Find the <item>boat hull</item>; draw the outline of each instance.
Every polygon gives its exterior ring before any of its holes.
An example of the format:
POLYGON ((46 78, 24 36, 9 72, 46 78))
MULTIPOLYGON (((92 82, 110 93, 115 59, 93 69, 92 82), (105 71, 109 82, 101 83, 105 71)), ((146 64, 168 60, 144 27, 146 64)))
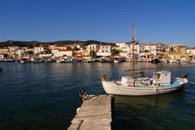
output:
POLYGON ((179 85, 175 85, 168 87, 151 87, 153 86, 149 87, 137 87, 121 86, 117 85, 111 82, 106 81, 102 81, 102 84, 104 89, 107 94, 118 95, 135 96, 140 96, 155 95, 168 93, 173 92, 177 90, 182 87, 184 83, 178 84, 179 85))

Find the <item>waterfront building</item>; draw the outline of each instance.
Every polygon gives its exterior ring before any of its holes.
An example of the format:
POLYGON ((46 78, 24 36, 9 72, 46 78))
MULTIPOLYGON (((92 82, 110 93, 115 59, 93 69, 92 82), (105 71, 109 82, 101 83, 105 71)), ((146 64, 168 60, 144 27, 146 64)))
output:
POLYGON ((26 47, 20 47, 20 49, 25 50, 28 48, 26 47))
POLYGON ((73 51, 71 50, 56 50, 54 54, 55 57, 68 57, 69 58, 73 56, 73 51))
POLYGON ((152 56, 151 52, 144 52, 140 54, 139 57, 139 58, 144 59, 148 59, 152 57, 152 56))
POLYGON ((125 52, 126 47, 126 43, 124 42, 118 42, 117 41, 116 46, 114 49, 118 50, 122 50, 123 51, 124 50, 125 52))
POLYGON ((82 49, 82 45, 78 43, 73 43, 75 44, 70 44, 70 48, 72 49, 77 48, 78 49, 82 49))
POLYGON ((37 54, 38 54, 45 51, 44 47, 34 47, 34 53, 37 54))
POLYGON ((151 53, 151 54, 155 55, 159 55, 165 52, 166 52, 167 46, 166 44, 161 43, 157 43, 153 45, 152 45, 150 49, 151 53))
POLYGON ((24 54, 25 50, 23 49, 18 49, 16 52, 17 57, 18 56, 22 56, 24 54))
POLYGON ((144 52, 151 52, 151 49, 153 45, 151 44, 145 44, 144 47, 144 52))
POLYGON ((144 44, 140 43, 139 44, 140 49, 139 47, 139 49, 140 51, 138 52, 143 53, 145 51, 144 48, 144 44))
MULTIPOLYGON (((127 43, 126 44, 126 49, 122 51, 125 51, 127 53, 133 53, 132 51, 133 45, 133 44, 129 42, 127 43)), ((140 46, 142 46, 138 43, 136 44, 134 44, 134 53, 141 54, 139 53, 141 53, 140 46)))
POLYGON ((188 58, 186 57, 187 53, 187 47, 188 46, 179 44, 176 44, 172 45, 168 45, 168 48, 166 50, 166 54, 167 56, 165 57, 169 57, 171 59, 177 59, 188 58))
POLYGON ((90 45, 86 46, 86 52, 89 52, 89 54, 91 50, 92 51, 98 52, 100 47, 100 45, 96 44, 88 44, 90 45))
POLYGON ((191 54, 195 55, 195 47, 191 48, 187 48, 187 53, 191 53, 191 54))
MULTIPOLYGON (((122 53, 128 53, 126 54, 131 53, 132 53, 132 50, 133 44, 129 42, 118 42, 120 43, 116 43, 116 45, 115 49, 122 51, 122 53)), ((143 49, 139 48, 143 46, 143 44, 139 43, 138 43, 134 45, 134 53, 139 53, 137 54, 141 53, 141 50, 143 49)))
POLYGON ((24 51, 26 52, 30 52, 28 51, 34 52, 34 48, 28 48, 24 51))
POLYGON ((78 51, 76 53, 75 51, 75 56, 80 57, 82 57, 82 55, 83 57, 82 52, 78 51))
POLYGON ((52 49, 52 54, 54 54, 58 52, 60 50, 56 49, 52 49))
MULTIPOLYGON (((120 43, 116 43, 116 45, 115 49, 120 50, 120 56, 123 57, 129 58, 129 54, 133 53, 132 52, 133 44, 129 42, 124 43, 126 42, 118 42, 120 43)), ((138 43, 134 44, 134 53, 138 54, 138 55, 144 51, 144 47, 142 43, 138 43)))
POLYGON ((86 50, 83 50, 82 52, 82 56, 85 57, 86 57, 90 56, 90 52, 86 50))
POLYGON ((4 53, 8 54, 10 52, 9 48, 8 48, 4 47, 6 48, 0 48, 0 53, 4 53))
POLYGON ((0 60, 4 59, 4 55, 2 54, 0 54, 0 60))
POLYGON ((96 55, 99 56, 103 56, 103 57, 107 56, 111 56, 111 54, 112 46, 110 45, 100 45, 100 48, 96 55))
POLYGON ((10 51, 10 52, 14 52, 19 49, 19 46, 8 46, 8 47, 10 51))
MULTIPOLYGON (((138 53, 134 53, 134 59, 138 59, 139 58, 139 54, 138 53)), ((129 58, 131 59, 132 57, 132 53, 128 53, 126 58, 130 59, 129 58)))
POLYGON ((57 45, 49 45, 49 47, 48 45, 49 49, 53 50, 52 49, 57 45))
POLYGON ((179 54, 188 52, 187 51, 187 46, 185 45, 179 44, 175 44, 173 45, 168 45, 168 49, 167 47, 166 52, 171 53, 178 53, 179 54))
POLYGON ((52 54, 39 54, 39 57, 42 58, 48 58, 52 56, 52 54))
POLYGON ((54 47, 53 45, 52 51, 53 49, 56 50, 67 50, 67 46, 65 45, 55 45, 54 47))

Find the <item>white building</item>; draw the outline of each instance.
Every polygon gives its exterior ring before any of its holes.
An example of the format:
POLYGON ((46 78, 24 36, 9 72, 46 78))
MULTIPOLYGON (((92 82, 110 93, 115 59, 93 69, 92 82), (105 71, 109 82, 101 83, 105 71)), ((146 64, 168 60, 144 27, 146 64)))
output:
POLYGON ((156 44, 155 44, 151 46, 151 51, 150 49, 151 53, 151 54, 156 55, 157 55, 166 51, 167 47, 168 46, 162 43, 158 43, 156 44))
MULTIPOLYGON (((133 44, 129 42, 125 43, 126 42, 118 42, 120 43, 116 43, 117 48, 116 46, 115 49, 123 51, 121 52, 123 53, 132 53, 133 44)), ((143 46, 144 45, 140 43, 136 44, 135 42, 134 47, 134 53, 138 53, 138 54, 142 52, 144 50, 143 46)))
POLYGON ((37 54, 38 54, 45 51, 43 47, 34 47, 34 53, 37 54))
POLYGON ((73 55, 73 54, 72 50, 58 50, 53 53, 55 57, 72 57, 73 55))
POLYGON ((111 56, 111 52, 112 48, 111 45, 101 45, 99 50, 96 55, 99 56, 111 56))
POLYGON ((58 50, 67 50, 67 46, 65 45, 56 45, 51 49, 58 50))
POLYGON ((52 54, 54 54, 58 52, 60 50, 56 49, 52 49, 52 54))
POLYGON ((74 49, 76 47, 78 49, 82 49, 82 45, 78 43, 76 44, 77 43, 73 44, 70 44, 71 49, 74 49))
POLYGON ((18 56, 22 56, 25 52, 25 50, 23 49, 18 49, 16 52, 16 53, 18 56))
POLYGON ((4 59, 4 55, 2 54, 0 54, 0 60, 4 59))
POLYGON ((117 42, 116 44, 117 48, 116 46, 115 49, 119 50, 123 50, 121 51, 126 50, 126 43, 124 42, 117 42))
POLYGON ((150 44, 145 44, 144 47, 144 51, 147 52, 151 52, 152 46, 154 45, 150 44))
POLYGON ((8 46, 8 47, 11 53, 12 52, 13 52, 19 49, 19 46, 8 46))
MULTIPOLYGON (((120 56, 123 57, 129 57, 129 53, 130 55, 132 53, 133 45, 132 43, 128 42, 127 43, 123 42, 120 42, 116 43, 117 48, 116 46, 115 49, 120 50, 120 56)), ((144 52, 144 45, 140 43, 135 43, 134 46, 134 52, 135 54, 139 54, 143 52, 144 52)))
POLYGON ((195 47, 191 48, 189 48, 187 49, 187 53, 190 53, 195 55, 195 47))
POLYGON ((49 49, 51 49, 51 50, 57 45, 49 45, 49 49))
POLYGON ((100 45, 96 44, 91 44, 87 46, 86 47, 86 52, 94 51, 97 52, 99 51, 100 45))

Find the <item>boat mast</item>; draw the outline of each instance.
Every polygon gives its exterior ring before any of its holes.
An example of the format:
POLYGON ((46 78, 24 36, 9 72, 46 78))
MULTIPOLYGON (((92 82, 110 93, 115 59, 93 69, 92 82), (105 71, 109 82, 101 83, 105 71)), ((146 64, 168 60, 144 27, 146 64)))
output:
POLYGON ((131 71, 131 78, 133 78, 133 74, 134 62, 134 42, 135 44, 134 35, 134 24, 133 22, 132 35, 132 42, 131 40, 132 46, 132 58, 131 71))

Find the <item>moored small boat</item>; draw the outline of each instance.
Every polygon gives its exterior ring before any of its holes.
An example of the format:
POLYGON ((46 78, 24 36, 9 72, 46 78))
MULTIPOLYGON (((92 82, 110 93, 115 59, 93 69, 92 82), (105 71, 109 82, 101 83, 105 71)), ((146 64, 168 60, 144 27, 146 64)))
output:
POLYGON ((114 63, 121 63, 122 61, 123 60, 119 58, 115 58, 114 61, 114 63))
POLYGON ((102 77, 102 85, 104 89, 107 94, 117 95, 136 96, 141 96, 154 95, 168 93, 173 92, 177 90, 183 86, 184 84, 188 82, 188 81, 185 76, 181 78, 177 78, 177 79, 175 82, 171 83, 171 72, 167 71, 157 71, 159 72, 155 72, 153 78, 147 78, 149 77, 135 79, 127 76, 123 76, 121 81, 107 81, 105 76, 102 77))
MULTIPOLYGON (((111 81, 107 81, 107 78, 104 74, 102 77, 102 84, 103 88, 107 94, 117 95, 136 96, 141 96, 154 95, 168 93, 173 92, 177 90, 183 86, 184 84, 188 82, 187 78, 187 74, 181 77, 182 78, 177 78, 175 82, 172 83, 171 80, 171 72, 167 70, 165 70, 154 72, 154 74, 152 78, 148 78, 145 74, 144 72, 137 72, 143 77, 139 78, 134 78, 133 76, 133 72, 136 71, 140 71, 152 69, 161 69, 165 67, 152 68, 134 69, 134 46, 135 42, 134 37, 134 23, 133 25, 133 34, 131 43, 133 44, 132 51, 132 61, 131 68, 130 70, 126 70, 131 72, 131 76, 123 76, 121 80, 117 81, 113 80, 111 81)), ((157 61, 154 62, 157 63, 157 61)))

